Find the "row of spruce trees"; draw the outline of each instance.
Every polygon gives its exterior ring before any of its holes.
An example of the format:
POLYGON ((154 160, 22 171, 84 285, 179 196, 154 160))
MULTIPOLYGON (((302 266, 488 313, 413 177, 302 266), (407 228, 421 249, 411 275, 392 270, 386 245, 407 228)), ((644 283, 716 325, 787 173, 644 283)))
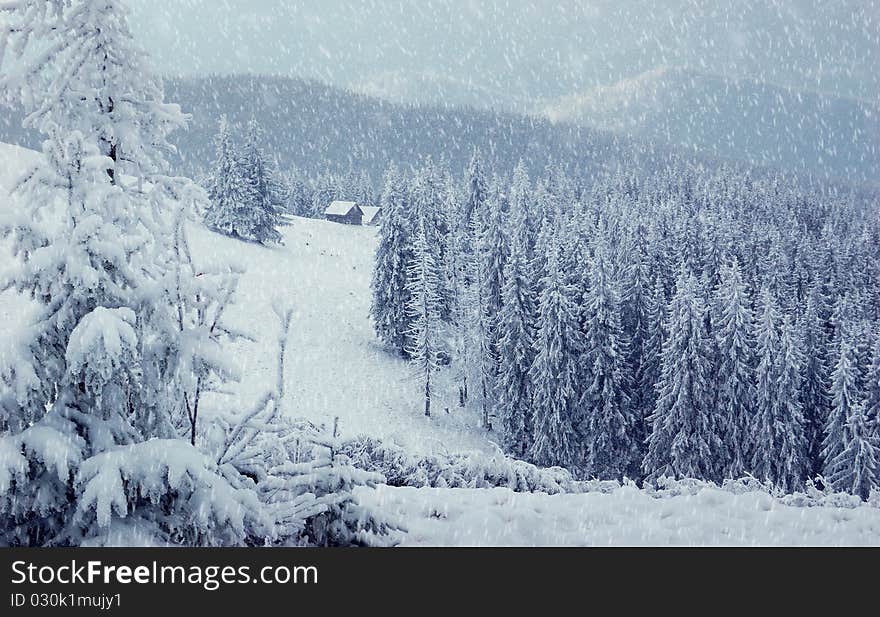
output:
POLYGON ((791 492, 814 480, 865 497, 878 485, 880 428, 880 226, 875 197, 830 187, 804 187, 798 180, 740 168, 692 169, 677 166, 647 178, 608 173, 586 185, 551 167, 533 182, 522 163, 508 177, 490 176, 476 153, 461 182, 430 160, 408 175, 389 168, 381 199, 384 218, 374 271, 372 314, 378 336, 395 351, 411 360, 425 380, 425 413, 429 414, 438 369, 448 364, 458 377, 460 405, 477 399, 487 428, 496 420, 508 453, 543 466, 563 466, 585 478, 654 480, 662 476, 716 481, 751 475, 791 492))

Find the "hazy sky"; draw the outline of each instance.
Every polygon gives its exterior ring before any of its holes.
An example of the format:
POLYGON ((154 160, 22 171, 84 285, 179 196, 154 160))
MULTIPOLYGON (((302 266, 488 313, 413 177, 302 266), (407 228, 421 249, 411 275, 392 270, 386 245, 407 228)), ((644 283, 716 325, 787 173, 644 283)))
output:
POLYGON ((131 0, 133 27, 163 72, 182 74, 252 71, 319 78, 340 85, 362 85, 422 77, 467 87, 484 87, 515 99, 533 100, 569 94, 631 76, 661 66, 682 66, 722 75, 754 78, 803 89, 878 100, 880 92, 880 0, 596 0, 358 0, 131 0))

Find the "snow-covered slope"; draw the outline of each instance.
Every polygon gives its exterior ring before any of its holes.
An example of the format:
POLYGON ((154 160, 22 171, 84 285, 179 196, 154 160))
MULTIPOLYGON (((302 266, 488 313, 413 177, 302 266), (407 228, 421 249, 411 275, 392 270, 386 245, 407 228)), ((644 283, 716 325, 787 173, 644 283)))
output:
POLYGON ((604 493, 546 495, 542 493, 516 493, 506 488, 482 489, 394 488, 381 486, 376 490, 362 490, 357 494, 363 502, 380 508, 403 523, 408 532, 403 542, 404 546, 813 546, 880 546, 880 508, 863 505, 856 507, 815 506, 805 507, 786 504, 764 492, 752 491, 739 493, 712 487, 704 487, 674 495, 655 496, 631 486, 604 493))
MULTIPOLYGON (((406 362, 385 352, 376 341, 369 315, 371 268, 377 240, 375 227, 354 227, 317 220, 294 218, 290 226, 283 229, 284 247, 265 247, 234 240, 211 232, 199 224, 190 228, 190 240, 196 261, 203 264, 228 263, 244 269, 235 303, 227 313, 230 323, 255 338, 255 342, 238 341, 230 351, 241 370, 242 380, 232 388, 232 396, 214 396, 209 405, 249 407, 262 393, 274 386, 278 327, 272 308, 279 301, 295 309, 288 351, 285 406, 287 413, 331 426, 337 416, 342 436, 368 435, 391 441, 414 453, 455 452, 492 449, 491 436, 479 429, 477 412, 458 408, 451 394, 434 402, 435 417, 427 418, 421 413, 423 401, 419 386, 406 362)), ((35 152, 0 143, 0 209, 13 206, 7 192, 35 152)), ((28 302, 11 291, 0 295, 0 344, 5 351, 26 320, 28 302)), ((0 241, 0 253, 8 260, 8 248, 0 241)))
POLYGON ((286 412, 331 426, 338 416, 342 435, 364 434, 391 440, 413 452, 458 451, 490 448, 486 432, 479 430, 476 411, 457 408, 449 387, 449 396, 434 402, 435 416, 427 419, 421 412, 423 403, 418 382, 407 364, 381 348, 373 332, 369 316, 371 268, 377 239, 375 228, 347 226, 318 220, 295 218, 283 231, 285 246, 266 248, 219 236, 201 227, 192 227, 190 238, 197 261, 233 261, 245 269, 235 304, 229 312, 230 323, 256 337, 257 343, 241 342, 235 345, 235 357, 244 374, 233 398, 251 402, 274 383, 278 321, 273 318, 272 304, 281 301, 294 309, 286 377, 286 412))
MULTIPOLYGON (((215 407, 249 404, 274 383, 277 325, 271 306, 277 301, 293 306, 295 316, 290 336, 285 412, 330 425, 339 416, 342 435, 366 434, 395 442, 413 453, 491 451, 494 436, 478 428, 478 412, 456 408, 451 395, 435 403, 436 416, 428 419, 421 414, 420 389, 405 362, 386 353, 377 345, 368 316, 372 257, 377 230, 296 218, 284 231, 285 246, 266 248, 222 237, 194 224, 190 231, 193 253, 203 263, 234 263, 245 269, 236 301, 229 314, 230 322, 253 335, 255 342, 241 341, 230 350, 242 371, 242 379, 229 395, 216 395, 209 403, 215 407)), ((402 488, 383 487, 358 493, 362 502, 378 506, 408 529, 404 545, 800 545, 880 545, 880 508, 867 505, 796 507, 758 490, 735 492, 707 487, 662 498, 631 487, 581 494, 515 493, 508 489, 402 488)), ((0 294, 0 362, 26 323, 29 302, 10 292, 0 294)), ((34 152, 0 144, 0 212, 15 205, 7 191, 34 152)), ((8 256, 8 248, 0 241, 0 277, 8 256)))

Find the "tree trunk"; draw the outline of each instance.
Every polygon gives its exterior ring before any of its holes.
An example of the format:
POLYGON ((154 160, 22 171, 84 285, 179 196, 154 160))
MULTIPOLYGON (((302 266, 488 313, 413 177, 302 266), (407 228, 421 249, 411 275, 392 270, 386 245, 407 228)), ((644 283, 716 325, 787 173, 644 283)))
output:
POLYGON ((430 388, 430 370, 426 372, 425 393, 425 415, 430 418, 430 405, 431 401, 430 388))

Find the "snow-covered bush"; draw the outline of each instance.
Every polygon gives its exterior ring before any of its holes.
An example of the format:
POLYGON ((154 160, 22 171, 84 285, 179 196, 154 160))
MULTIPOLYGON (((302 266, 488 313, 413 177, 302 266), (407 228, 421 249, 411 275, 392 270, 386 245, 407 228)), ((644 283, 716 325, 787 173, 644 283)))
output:
POLYGON ((215 459, 225 476, 238 485, 256 492, 274 526, 272 536, 265 539, 267 543, 287 546, 308 545, 333 546, 368 545, 390 545, 397 541, 399 527, 359 503, 353 492, 357 486, 374 486, 385 481, 380 474, 356 468, 343 451, 335 426, 332 434, 308 422, 294 419, 283 412, 286 345, 292 313, 288 308, 276 306, 275 311, 281 323, 276 389, 264 395, 250 411, 233 415, 216 414, 206 430, 204 447, 215 459))
POLYGON ((362 436, 342 443, 342 450, 357 467, 380 473, 390 486, 470 488, 505 487, 517 492, 542 492, 550 494, 587 492, 596 491, 607 492, 619 486, 618 482, 575 481, 569 471, 559 467, 541 468, 527 462, 511 458, 500 452, 489 454, 477 452, 458 454, 435 454, 423 456, 411 455, 402 448, 371 437, 362 436))
POLYGON ((158 440, 118 447, 92 457, 80 466, 75 479, 75 486, 78 496, 75 524, 89 530, 83 539, 94 540, 94 534, 105 534, 110 528, 114 518, 123 519, 127 517, 137 519, 138 527, 146 527, 161 532, 155 541, 194 546, 229 546, 259 543, 272 533, 271 523, 265 515, 255 491, 233 487, 220 473, 215 463, 189 444, 179 439, 158 440))

